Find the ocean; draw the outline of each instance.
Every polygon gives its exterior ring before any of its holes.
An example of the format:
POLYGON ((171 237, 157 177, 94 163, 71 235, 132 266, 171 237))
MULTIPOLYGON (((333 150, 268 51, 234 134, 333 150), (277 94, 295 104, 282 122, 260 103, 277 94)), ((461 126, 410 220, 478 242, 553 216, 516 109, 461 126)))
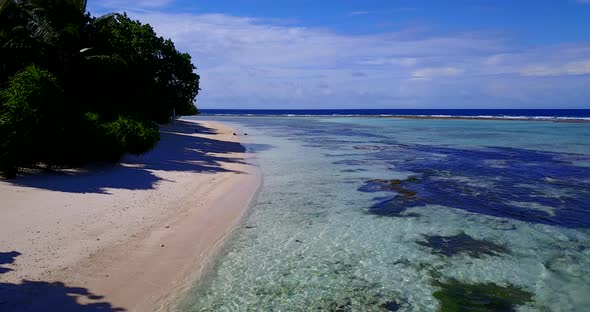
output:
POLYGON ((350 117, 354 116, 389 117, 403 116, 449 118, 474 118, 483 119, 487 118, 498 119, 521 119, 544 120, 585 120, 590 121, 590 109, 350 109, 338 110, 330 109, 308 110, 303 109, 281 110, 257 109, 204 109, 200 111, 205 115, 224 116, 287 116, 291 117, 300 116, 329 116, 350 117))
MULTIPOLYGON (((244 219, 224 247, 213 267, 179 304, 180 311, 456 311, 460 307, 481 311, 585 311, 590 305, 590 138, 590 124, 571 122, 343 117, 342 115, 366 115, 366 110, 357 114, 302 112, 295 118, 289 113, 264 113, 257 117, 232 116, 216 111, 203 111, 206 115, 193 118, 200 120, 216 120, 233 125, 240 136, 248 133, 246 148, 255 155, 263 175, 263 184, 244 219)), ((588 111, 513 111, 514 115, 588 118, 588 111)), ((488 116, 493 113, 473 110, 456 113, 462 116, 488 116)), ((431 112, 427 115, 457 115, 444 111, 431 112)))

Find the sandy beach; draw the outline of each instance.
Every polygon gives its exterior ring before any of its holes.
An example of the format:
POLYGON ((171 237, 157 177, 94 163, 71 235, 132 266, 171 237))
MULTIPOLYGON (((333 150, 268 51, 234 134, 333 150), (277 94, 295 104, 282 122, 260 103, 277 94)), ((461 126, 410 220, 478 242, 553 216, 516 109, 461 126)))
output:
POLYGON ((199 276, 207 267, 213 255, 241 218, 260 183, 260 174, 232 128, 220 123, 204 121, 194 122, 180 121, 161 128, 161 141, 153 151, 140 157, 127 156, 116 166, 93 168, 86 171, 63 171, 25 176, 9 181, 0 181, 0 311, 142 311, 169 310, 177 299, 199 276))

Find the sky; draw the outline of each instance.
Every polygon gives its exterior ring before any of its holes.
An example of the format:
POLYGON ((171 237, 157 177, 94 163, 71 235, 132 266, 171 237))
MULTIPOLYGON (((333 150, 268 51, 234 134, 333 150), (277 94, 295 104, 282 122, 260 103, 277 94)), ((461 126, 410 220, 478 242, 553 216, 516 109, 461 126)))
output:
POLYGON ((590 108, 590 0, 272 0, 89 0, 89 11, 96 16, 112 12, 127 12, 130 17, 152 25, 159 35, 173 40, 179 50, 190 54, 201 78, 201 90, 196 100, 197 108, 260 109, 413 108, 590 108))

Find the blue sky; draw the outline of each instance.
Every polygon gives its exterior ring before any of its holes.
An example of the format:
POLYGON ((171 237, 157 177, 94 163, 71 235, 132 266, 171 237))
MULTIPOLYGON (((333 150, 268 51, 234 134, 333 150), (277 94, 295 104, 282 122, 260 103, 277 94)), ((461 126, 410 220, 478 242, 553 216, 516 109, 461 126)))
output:
POLYGON ((202 78, 202 90, 196 101, 199 108, 590 108, 590 0, 362 0, 134 0, 89 1, 89 9, 94 15, 126 11, 131 17, 151 24, 161 36, 173 39, 179 49, 191 54, 202 78))

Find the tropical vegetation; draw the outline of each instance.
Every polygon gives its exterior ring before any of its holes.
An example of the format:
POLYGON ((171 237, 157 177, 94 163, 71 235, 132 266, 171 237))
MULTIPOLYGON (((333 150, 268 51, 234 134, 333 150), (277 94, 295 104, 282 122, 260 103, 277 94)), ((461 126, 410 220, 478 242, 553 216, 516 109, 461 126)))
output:
POLYGON ((193 103, 199 91, 199 78, 188 54, 179 52, 172 41, 158 36, 150 25, 131 20, 126 14, 111 14, 95 18, 86 12, 86 0, 0 0, 0 174, 6 177, 14 177, 20 169, 30 167, 53 167, 79 165, 99 161, 117 161, 124 153, 141 154, 153 148, 159 139, 157 124, 168 122, 176 115, 196 114, 197 110, 193 103))

